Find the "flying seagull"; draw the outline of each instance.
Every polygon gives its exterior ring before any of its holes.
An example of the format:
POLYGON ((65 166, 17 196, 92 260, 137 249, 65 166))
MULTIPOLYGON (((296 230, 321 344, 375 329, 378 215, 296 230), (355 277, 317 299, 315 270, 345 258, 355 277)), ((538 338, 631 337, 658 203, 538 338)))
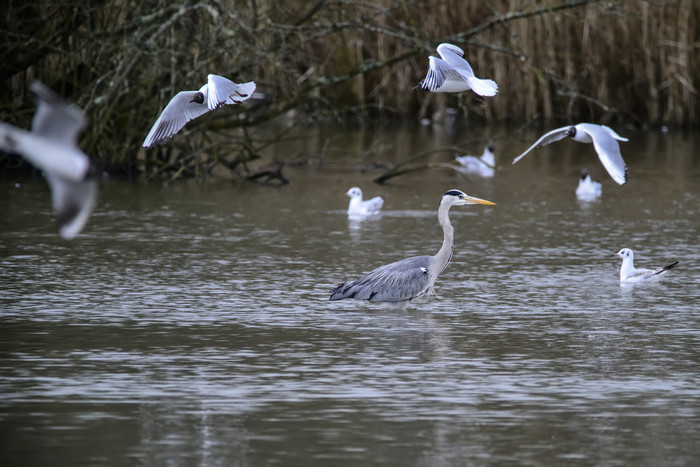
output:
POLYGON ((544 135, 522 154, 513 160, 513 165, 532 150, 562 139, 568 136, 575 141, 583 143, 593 143, 595 149, 601 162, 615 182, 621 185, 628 181, 627 169, 620 152, 618 141, 629 141, 607 126, 587 123, 580 123, 553 130, 544 135))
POLYGON ((432 92, 442 92, 457 93, 470 90, 480 96, 494 96, 498 91, 498 85, 492 79, 480 79, 476 77, 470 65, 464 58, 464 51, 459 47, 452 44, 444 43, 437 46, 437 51, 442 58, 429 56, 429 69, 425 78, 419 85, 423 89, 432 92))
POLYGON ((622 262, 620 272, 620 283, 629 283, 650 282, 658 280, 670 270, 674 268, 678 265, 678 261, 661 268, 653 269, 635 268, 633 263, 634 261, 634 254, 632 250, 627 248, 623 248, 615 255, 622 258, 622 262))
POLYGON ((36 96, 37 108, 30 132, 0 122, 0 149, 21 154, 31 163, 42 171, 51 188, 54 212, 58 222, 60 235, 67 239, 72 239, 82 230, 94 207, 97 196, 97 182, 99 178, 99 171, 90 160, 77 146, 78 135, 86 125, 86 117, 80 108, 65 101, 43 83, 36 81, 31 84, 30 89, 36 96))
POLYGON ((197 91, 182 91, 173 97, 157 119, 143 143, 143 147, 149 148, 170 138, 178 132, 190 121, 208 112, 216 109, 224 105, 237 104, 251 97, 256 88, 255 82, 250 82, 241 84, 237 84, 221 76, 209 74, 207 83, 197 91))

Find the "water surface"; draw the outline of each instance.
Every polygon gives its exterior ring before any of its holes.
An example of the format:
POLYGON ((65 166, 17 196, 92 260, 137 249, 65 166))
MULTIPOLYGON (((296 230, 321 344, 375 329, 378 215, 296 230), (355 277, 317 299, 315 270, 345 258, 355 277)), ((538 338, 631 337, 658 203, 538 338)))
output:
MULTIPOLYGON (((98 206, 83 233, 72 242, 60 239, 52 222, 48 187, 41 178, 0 178, 0 357, 0 431, 3 441, 1 465, 496 465, 692 465, 700 458, 700 252, 700 164, 698 135, 625 132, 632 140, 621 147, 630 169, 630 183, 620 188, 606 174, 589 146, 566 141, 550 145, 511 167, 510 159, 537 138, 536 131, 513 139, 494 133, 502 166, 493 179, 465 178, 444 169, 401 177, 382 187, 371 182, 380 170, 359 171, 365 150, 380 147, 390 162, 429 146, 477 139, 477 133, 451 135, 396 129, 371 134, 325 129, 318 139, 340 142, 322 155, 314 138, 295 147, 273 148, 281 155, 297 151, 323 163, 304 169, 286 169, 291 185, 276 188, 219 180, 162 185, 110 180, 102 186, 98 206), (442 239, 435 212, 441 195, 453 187, 498 204, 452 208, 457 243, 453 260, 437 281, 436 293, 403 311, 386 311, 358 301, 328 302, 328 288, 384 264, 411 255, 436 253, 442 239), (635 250, 637 266, 658 266, 681 260, 665 281, 648 287, 619 287, 619 258, 611 256, 624 246, 635 250), (386 197, 383 215, 359 222, 347 219, 345 190, 354 185, 386 197), (573 196, 578 172, 584 166, 603 182, 603 198, 584 204, 573 196)), ((473 143, 474 154, 486 143, 473 143)))

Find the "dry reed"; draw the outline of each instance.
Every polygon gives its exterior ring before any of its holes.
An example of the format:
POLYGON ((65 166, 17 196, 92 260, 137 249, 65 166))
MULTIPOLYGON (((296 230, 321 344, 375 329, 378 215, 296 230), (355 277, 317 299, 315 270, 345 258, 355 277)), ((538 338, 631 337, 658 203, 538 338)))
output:
POLYGON ((87 111, 91 123, 80 145, 111 171, 133 172, 142 167, 150 174, 195 174, 221 164, 233 170, 254 158, 268 141, 257 139, 254 129, 289 111, 306 118, 389 115, 419 117, 437 115, 447 106, 461 105, 469 117, 494 121, 616 121, 641 125, 656 124, 697 125, 700 120, 700 2, 689 0, 654 2, 641 0, 599 2, 587 0, 536 1, 380 0, 373 2, 330 0, 299 2, 203 0, 126 2, 122 0, 97 0, 69 3, 10 1, 1 16, 3 68, 0 72, 4 86, 0 98, 0 119, 28 128, 35 105, 26 91, 31 81, 38 78, 87 111), (240 82, 254 79, 269 98, 257 112, 241 106, 198 119, 186 128, 198 137, 177 138, 160 149, 144 153, 139 147, 158 112, 178 90, 198 88, 212 71, 240 82), (439 42, 453 42, 463 47, 478 76, 494 78, 499 84, 499 94, 479 108, 458 97, 410 91, 425 75, 428 59, 439 42), (227 130, 227 138, 217 138, 218 130, 227 130), (197 132, 202 125, 211 131, 197 132))

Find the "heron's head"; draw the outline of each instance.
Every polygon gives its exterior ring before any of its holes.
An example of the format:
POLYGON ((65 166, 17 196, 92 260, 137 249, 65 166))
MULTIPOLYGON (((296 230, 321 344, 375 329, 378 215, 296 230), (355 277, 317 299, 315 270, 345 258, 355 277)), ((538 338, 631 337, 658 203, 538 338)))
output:
POLYGON ((362 197, 362 191, 360 188, 356 187, 351 187, 346 194, 347 196, 351 198, 362 197))
POLYGON ((491 205, 495 205, 495 203, 482 199, 470 196, 459 190, 453 189, 446 192, 443 196, 441 200, 441 204, 446 203, 451 206, 456 205, 476 204, 491 205))
POLYGON ((627 258, 633 258, 634 255, 632 250, 627 248, 623 248, 617 253, 615 255, 620 257, 624 259, 627 258))

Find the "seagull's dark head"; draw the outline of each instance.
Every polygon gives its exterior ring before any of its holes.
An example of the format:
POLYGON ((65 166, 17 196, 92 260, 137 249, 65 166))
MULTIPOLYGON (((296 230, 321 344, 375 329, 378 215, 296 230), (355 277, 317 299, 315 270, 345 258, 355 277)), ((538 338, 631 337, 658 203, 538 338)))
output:
POLYGON ((576 135, 577 131, 575 126, 572 126, 567 130, 566 135, 569 137, 574 138, 576 135))
POLYGON ((202 92, 196 92, 190 102, 191 103, 203 104, 204 102, 204 96, 202 92))
POLYGON ((615 255, 624 259, 627 258, 633 258, 634 255, 631 249, 627 248, 623 248, 615 255))

